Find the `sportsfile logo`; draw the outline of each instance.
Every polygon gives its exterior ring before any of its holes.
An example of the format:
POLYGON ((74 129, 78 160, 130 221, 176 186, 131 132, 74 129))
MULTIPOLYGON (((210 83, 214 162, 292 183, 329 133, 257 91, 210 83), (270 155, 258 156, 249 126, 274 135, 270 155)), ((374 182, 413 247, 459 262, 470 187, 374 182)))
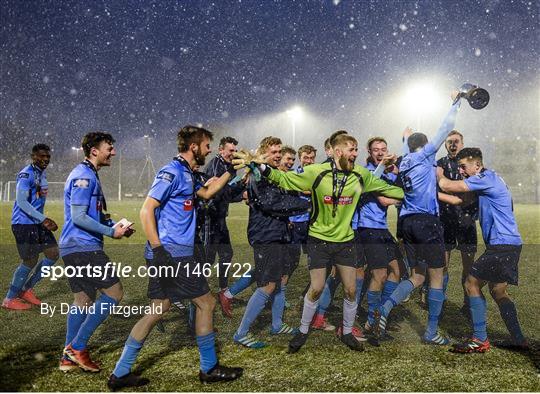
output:
MULTIPOLYGON (((353 197, 351 196, 340 196, 338 200, 338 205, 349 205, 353 203, 353 197)), ((332 204, 332 196, 325 195, 323 200, 324 202, 324 204, 332 204)))

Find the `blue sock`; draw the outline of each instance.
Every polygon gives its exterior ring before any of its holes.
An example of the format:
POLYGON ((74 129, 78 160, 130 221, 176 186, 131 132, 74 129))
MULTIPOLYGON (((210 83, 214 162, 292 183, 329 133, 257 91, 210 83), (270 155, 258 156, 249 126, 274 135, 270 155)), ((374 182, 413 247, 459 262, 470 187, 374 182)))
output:
POLYGON ((381 313, 385 318, 389 315, 392 308, 400 303, 411 293, 414 288, 414 284, 409 280, 405 280, 400 282, 394 291, 389 298, 383 305, 381 308, 381 313))
POLYGON ((428 338, 432 338, 436 335, 438 327, 439 318, 441 313, 442 307, 445 297, 443 289, 436 289, 430 287, 428 291, 428 295, 427 299, 428 303, 428 322, 426 331, 425 336, 428 338))
POLYGON ((27 280, 25 285, 24 286, 24 290, 26 290, 34 288, 37 283, 42 279, 43 275, 41 269, 43 267, 53 266, 56 262, 56 260, 48 259, 49 258, 44 258, 39 262, 35 268, 35 270, 31 277, 27 280))
POLYGON ((31 270, 31 268, 21 263, 15 270, 12 279, 6 298, 12 299, 17 297, 21 291, 24 285, 31 270))
POLYGON ((483 341, 487 340, 486 313, 487 308, 485 301, 482 296, 477 296, 473 297, 469 296, 469 303, 470 307, 473 326, 473 337, 483 341))
POLYGON ((253 274, 254 276, 254 270, 251 270, 242 276, 235 282, 229 287, 229 290, 233 296, 237 295, 238 294, 247 288, 253 283, 254 279, 253 274))
POLYGON ((390 297, 394 291, 397 287, 399 283, 394 281, 386 280, 383 289, 381 297, 381 304, 384 304, 390 297))
POLYGON ((374 313, 376 309, 380 308, 381 300, 381 291, 372 291, 368 290, 367 293, 368 313, 368 317, 367 318, 368 322, 372 327, 374 324, 374 313))
POLYGON ((272 305, 272 329, 275 331, 279 331, 283 323, 283 317, 285 306, 285 297, 286 285, 281 284, 280 288, 274 292, 274 297, 272 305))
POLYGON ((116 300, 103 293, 94 303, 95 309, 94 313, 89 313, 83 323, 82 323, 78 333, 72 342, 72 347, 76 350, 82 350, 86 348, 88 340, 100 324, 107 318, 110 313, 110 306, 119 304, 116 300))
POLYGON ((363 278, 357 278, 356 281, 356 291, 355 296, 357 305, 360 305, 363 293, 363 291, 362 293, 364 280, 363 278))
POLYGON ((332 294, 331 289, 329 283, 331 277, 329 277, 326 282, 321 295, 319 299, 319 303, 318 308, 316 313, 324 315, 325 314, 327 309, 330 305, 332 301, 332 294))
POLYGON ((215 332, 210 333, 202 336, 197 336, 196 339, 199 350, 200 358, 200 370, 206 373, 212 369, 217 363, 217 357, 215 347, 215 332))
POLYGON ((256 290, 250 298, 248 303, 243 317, 239 327, 235 335, 240 338, 244 337, 249 331, 251 325, 256 318, 263 309, 266 303, 270 296, 260 288, 257 288, 256 290))
POLYGON ((519 322, 515 305, 511 300, 509 300, 500 304, 499 303, 499 308, 501 316, 513 340, 517 343, 521 343, 525 341, 525 338, 521 330, 519 322))
POLYGON ((81 312, 76 305, 72 304, 70 307, 69 312, 67 316, 67 321, 66 334, 65 347, 71 343, 78 332, 87 315, 85 312, 81 312))
POLYGON ((448 298, 446 297, 449 280, 449 275, 448 273, 444 273, 443 276, 443 291, 445 296, 445 300, 448 298))
POLYGON ((114 375, 119 378, 124 376, 130 373, 131 368, 144 344, 144 340, 140 342, 135 340, 130 334, 127 339, 122 353, 120 358, 117 363, 113 372, 114 375))

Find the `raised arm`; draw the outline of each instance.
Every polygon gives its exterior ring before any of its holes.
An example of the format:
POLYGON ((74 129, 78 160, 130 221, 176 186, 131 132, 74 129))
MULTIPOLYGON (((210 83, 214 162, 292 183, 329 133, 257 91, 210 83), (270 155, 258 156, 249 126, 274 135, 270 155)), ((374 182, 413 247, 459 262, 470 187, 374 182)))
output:
POLYGON ((300 173, 296 173, 296 171, 290 171, 285 173, 281 171, 273 169, 267 165, 262 164, 261 167, 261 174, 282 188, 287 190, 302 191, 310 191, 313 184, 317 176, 321 171, 316 172, 314 169, 319 167, 315 164, 308 166, 306 166, 304 172, 300 173))
POLYGON ((442 123, 437 133, 430 142, 432 143, 436 150, 438 150, 444 142, 449 132, 454 129, 457 113, 460 106, 460 102, 459 100, 453 104, 450 110, 447 114, 442 123))

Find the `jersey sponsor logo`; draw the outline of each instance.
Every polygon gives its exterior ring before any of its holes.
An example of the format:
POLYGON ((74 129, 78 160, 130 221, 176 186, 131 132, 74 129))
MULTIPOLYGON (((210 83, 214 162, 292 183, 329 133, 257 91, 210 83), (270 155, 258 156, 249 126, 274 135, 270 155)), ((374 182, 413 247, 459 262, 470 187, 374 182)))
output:
POLYGON ((161 179, 167 182, 172 183, 175 177, 175 175, 171 173, 166 171, 162 171, 157 175, 157 179, 161 179))
MULTIPOLYGON (((338 201, 338 205, 349 205, 353 203, 353 197, 351 196, 341 196, 338 201)), ((332 204, 332 196, 325 195, 323 199, 324 204, 332 204)))
POLYGON ((193 200, 189 199, 184 201, 184 205, 183 207, 184 211, 192 211, 193 209, 193 200))
POLYGON ((19 179, 28 179, 30 175, 28 174, 30 173, 20 173, 19 175, 19 179))
POLYGON ((84 189, 88 188, 90 183, 89 179, 79 178, 81 179, 75 179, 73 183, 73 187, 84 189))

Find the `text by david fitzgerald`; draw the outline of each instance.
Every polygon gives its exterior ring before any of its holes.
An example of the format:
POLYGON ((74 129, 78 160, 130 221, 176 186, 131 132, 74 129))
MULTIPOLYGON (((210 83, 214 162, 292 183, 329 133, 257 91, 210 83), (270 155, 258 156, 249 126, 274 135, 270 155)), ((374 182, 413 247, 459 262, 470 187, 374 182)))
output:
POLYGON ((95 314, 96 312, 99 314, 106 314, 121 315, 126 318, 134 315, 153 314, 162 314, 163 310, 162 305, 116 305, 105 303, 103 303, 97 306, 101 310, 96 311, 96 303, 88 306, 79 306, 61 302, 59 306, 52 305, 45 303, 41 303, 40 313, 49 317, 53 317, 57 313, 64 315, 71 313, 76 314, 95 314))

